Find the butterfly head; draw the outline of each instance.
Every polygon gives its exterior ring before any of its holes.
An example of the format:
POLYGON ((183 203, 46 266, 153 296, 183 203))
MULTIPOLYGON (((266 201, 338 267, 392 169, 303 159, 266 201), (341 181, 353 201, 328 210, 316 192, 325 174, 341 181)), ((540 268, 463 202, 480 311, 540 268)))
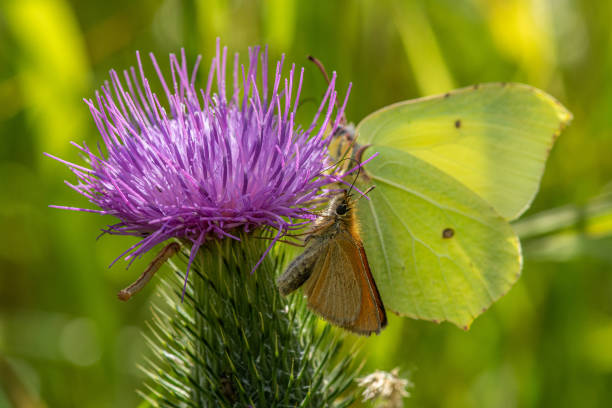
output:
POLYGON ((329 206, 327 211, 327 215, 336 218, 344 218, 348 216, 353 208, 351 198, 351 196, 346 189, 344 192, 338 195, 332 199, 329 206))
POLYGON ((352 209, 353 208, 352 203, 352 195, 346 190, 344 190, 344 194, 340 195, 333 201, 332 206, 335 216, 342 217, 347 216, 352 209))
POLYGON ((336 215, 341 216, 345 215, 350 209, 350 208, 347 203, 340 203, 335 209, 335 211, 336 215))

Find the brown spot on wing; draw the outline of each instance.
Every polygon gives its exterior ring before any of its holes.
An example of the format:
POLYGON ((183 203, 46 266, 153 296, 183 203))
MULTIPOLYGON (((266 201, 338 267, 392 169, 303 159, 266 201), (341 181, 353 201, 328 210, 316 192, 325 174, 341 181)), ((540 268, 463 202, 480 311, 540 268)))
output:
POLYGON ((445 239, 448 239, 453 237, 455 233, 455 231, 451 228, 445 228, 442 233, 442 237, 445 239))

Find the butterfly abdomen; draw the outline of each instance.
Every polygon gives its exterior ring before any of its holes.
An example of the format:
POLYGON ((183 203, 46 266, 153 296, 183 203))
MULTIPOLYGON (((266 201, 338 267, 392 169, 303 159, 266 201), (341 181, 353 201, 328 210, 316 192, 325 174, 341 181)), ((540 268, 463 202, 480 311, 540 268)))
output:
POLYGON ((305 251, 291 262, 284 273, 278 277, 276 282, 280 292, 284 297, 297 289, 309 278, 312 273, 313 266, 318 252, 318 247, 316 242, 307 247, 305 251))

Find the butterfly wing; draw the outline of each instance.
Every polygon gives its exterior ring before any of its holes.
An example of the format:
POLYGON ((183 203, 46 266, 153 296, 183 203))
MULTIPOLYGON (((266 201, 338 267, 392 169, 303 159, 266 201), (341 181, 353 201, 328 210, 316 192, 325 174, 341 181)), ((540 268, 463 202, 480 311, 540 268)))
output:
POLYGON ((515 219, 527 209, 538 189, 546 160, 556 138, 571 119, 571 114, 551 96, 535 88, 520 84, 498 84, 492 83, 458 90, 442 95, 402 102, 386 107, 367 116, 357 127, 357 141, 360 145, 387 146, 406 152, 428 163, 459 181, 494 207, 500 215, 509 220, 515 219))
POLYGON ((322 251, 325 255, 315 262, 312 274, 308 281, 304 284, 304 292, 308 298, 308 306, 323 318, 348 330, 361 334, 369 334, 380 331, 386 324, 386 317, 383 304, 369 269, 363 247, 347 233, 341 233, 326 242, 322 251))
POLYGON ((359 187, 377 186, 371 200, 360 200, 359 207, 365 247, 370 257, 376 280, 388 308, 402 315, 436 321, 450 321, 467 330, 473 320, 506 292, 519 277, 522 262, 518 238, 507 221, 517 218, 528 206, 537 191, 548 153, 561 130, 571 119, 571 113, 552 97, 534 88, 518 84, 485 84, 442 95, 394 104, 371 114, 358 125, 356 132, 358 145, 369 146, 360 159, 364 160, 379 151, 380 156, 366 165, 364 173, 369 177, 359 187))
POLYGON ((509 290, 520 275, 521 259, 519 241, 511 226, 484 200, 455 179, 408 153, 388 147, 371 147, 364 152, 364 159, 377 151, 381 155, 367 164, 366 170, 370 180, 359 187, 375 184, 377 188, 370 194, 371 200, 358 200, 358 210, 364 244, 376 282, 387 308, 399 314, 421 319, 452 322, 463 328, 468 328, 473 319, 509 290))
POLYGON ((386 326, 387 320, 384 306, 381 300, 379 292, 371 273, 365 251, 361 242, 356 241, 348 234, 343 234, 338 238, 338 242, 345 254, 348 254, 352 264, 352 269, 359 284, 361 295, 361 302, 360 311, 358 317, 347 329, 362 334, 369 334, 373 332, 377 333, 386 326))
POLYGON ((359 315, 361 299, 361 294, 359 283, 351 269, 350 261, 334 238, 324 242, 321 252, 322 256, 315 262, 311 276, 304 284, 304 293, 308 298, 308 306, 323 318, 341 327, 345 327, 353 323, 359 315))

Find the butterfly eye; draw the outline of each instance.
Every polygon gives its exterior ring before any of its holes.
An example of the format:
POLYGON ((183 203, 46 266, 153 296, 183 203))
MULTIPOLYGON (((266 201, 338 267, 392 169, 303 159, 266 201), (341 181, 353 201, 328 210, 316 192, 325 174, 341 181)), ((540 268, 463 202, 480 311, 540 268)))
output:
POLYGON ((348 210, 348 206, 345 204, 340 204, 336 209, 336 214, 339 215, 345 215, 348 210))

